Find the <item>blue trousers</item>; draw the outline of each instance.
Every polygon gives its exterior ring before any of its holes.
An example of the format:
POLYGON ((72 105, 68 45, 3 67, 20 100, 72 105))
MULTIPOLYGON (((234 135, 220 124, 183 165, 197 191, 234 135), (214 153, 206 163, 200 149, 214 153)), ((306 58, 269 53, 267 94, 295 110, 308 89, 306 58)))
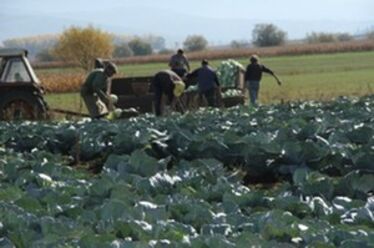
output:
POLYGON ((259 87, 260 81, 251 81, 251 80, 246 82, 249 94, 250 99, 250 103, 255 106, 257 105, 256 102, 258 98, 259 87))

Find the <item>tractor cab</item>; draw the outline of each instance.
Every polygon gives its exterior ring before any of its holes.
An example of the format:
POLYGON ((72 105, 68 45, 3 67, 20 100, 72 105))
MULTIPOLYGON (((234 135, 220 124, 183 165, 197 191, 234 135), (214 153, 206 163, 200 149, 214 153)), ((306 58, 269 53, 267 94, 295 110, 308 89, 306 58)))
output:
POLYGON ((31 120, 42 119, 46 116, 47 106, 43 98, 43 90, 38 79, 35 74, 27 58, 27 50, 23 49, 0 49, 0 120, 25 120, 23 119, 31 120))
POLYGON ((27 54, 27 50, 17 49, 0 49, 0 83, 4 83, 25 82, 34 83, 32 82, 39 83, 39 81, 36 76, 30 64, 26 58, 27 54))

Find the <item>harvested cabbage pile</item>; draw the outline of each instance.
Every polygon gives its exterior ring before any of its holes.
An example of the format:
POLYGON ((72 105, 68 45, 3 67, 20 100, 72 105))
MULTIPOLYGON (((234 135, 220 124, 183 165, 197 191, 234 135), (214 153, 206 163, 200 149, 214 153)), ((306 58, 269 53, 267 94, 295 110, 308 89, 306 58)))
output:
POLYGON ((225 88, 226 87, 235 87, 235 85, 238 79, 239 71, 240 70, 244 70, 244 68, 238 61, 231 59, 223 61, 222 61, 218 68, 217 69, 217 74, 221 87, 225 88))
POLYGON ((235 97, 243 96, 242 90, 234 89, 230 89, 226 90, 226 91, 222 93, 222 97, 224 98, 235 97))

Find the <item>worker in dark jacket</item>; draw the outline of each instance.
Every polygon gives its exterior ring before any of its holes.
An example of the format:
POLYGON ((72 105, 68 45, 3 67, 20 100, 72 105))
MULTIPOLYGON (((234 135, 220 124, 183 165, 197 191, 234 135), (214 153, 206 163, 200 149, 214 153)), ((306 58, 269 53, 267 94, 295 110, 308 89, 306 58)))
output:
POLYGON ((156 116, 160 116, 164 113, 162 104, 163 102, 163 96, 167 97, 166 98, 166 104, 170 106, 174 106, 177 98, 182 94, 185 88, 185 85, 180 77, 174 72, 170 70, 164 70, 155 74, 152 80, 151 84, 154 94, 154 104, 155 112, 156 116))
POLYGON ((176 74, 182 78, 190 71, 190 67, 189 62, 186 56, 185 57, 184 52, 182 49, 178 49, 177 53, 172 56, 169 61, 169 65, 170 69, 176 73, 176 74))
POLYGON ((107 93, 108 83, 109 79, 117 72, 117 68, 115 64, 110 62, 106 62, 104 68, 97 68, 92 71, 87 77, 81 88, 81 95, 85 103, 91 117, 92 118, 99 118, 102 114, 106 113, 113 108, 110 97, 107 93))
POLYGON ((220 85, 218 79, 217 75, 213 68, 209 66, 209 64, 208 60, 204 59, 203 61, 202 59, 201 67, 193 71, 189 76, 197 79, 199 93, 205 97, 207 101, 209 106, 214 107, 217 105, 216 92, 217 88, 219 90, 220 85))
POLYGON ((258 98, 258 94, 260 85, 260 82, 262 78, 262 73, 264 72, 269 74, 273 76, 276 80, 278 84, 279 85, 283 84, 281 82, 272 70, 271 70, 265 66, 259 63, 259 59, 257 55, 252 55, 250 59, 251 63, 247 66, 245 74, 245 81, 249 92, 250 102, 251 104, 255 106, 258 98))

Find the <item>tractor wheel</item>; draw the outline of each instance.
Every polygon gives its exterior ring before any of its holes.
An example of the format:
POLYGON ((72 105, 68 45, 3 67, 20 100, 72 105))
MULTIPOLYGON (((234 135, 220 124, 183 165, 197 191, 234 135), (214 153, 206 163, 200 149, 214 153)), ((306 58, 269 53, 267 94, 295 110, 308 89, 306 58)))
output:
POLYGON ((41 97, 37 95, 33 95, 32 93, 21 91, 15 91, 9 92, 0 96, 0 119, 5 121, 20 120, 36 120, 45 119, 47 114, 46 107, 45 103, 41 97))

